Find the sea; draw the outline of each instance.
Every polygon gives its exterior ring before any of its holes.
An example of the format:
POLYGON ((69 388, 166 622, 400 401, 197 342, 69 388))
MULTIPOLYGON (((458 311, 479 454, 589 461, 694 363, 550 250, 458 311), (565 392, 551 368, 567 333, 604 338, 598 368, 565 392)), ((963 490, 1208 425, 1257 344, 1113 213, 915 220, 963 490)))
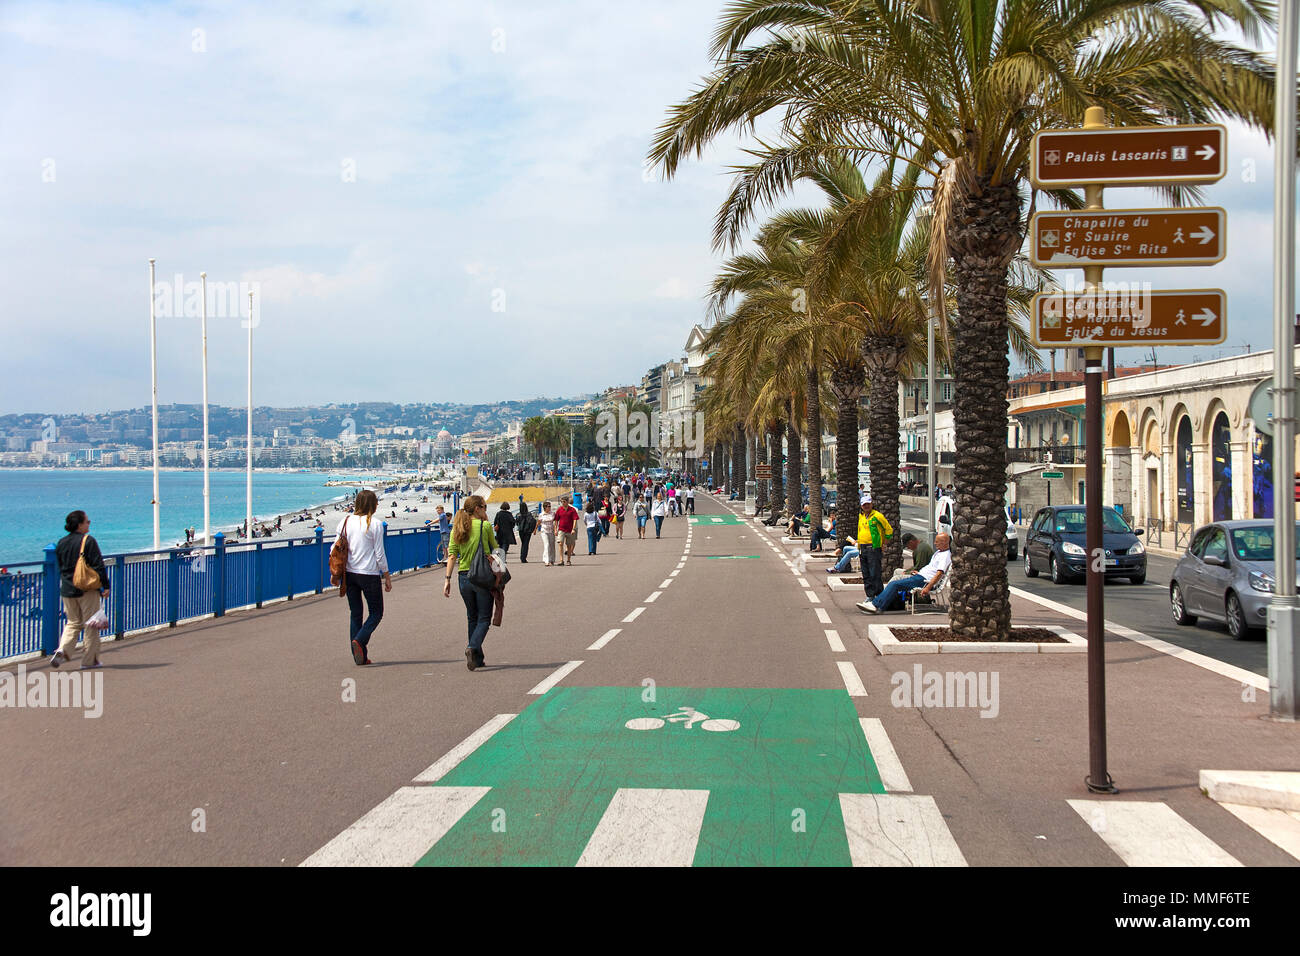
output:
MULTIPOLYGON (((43 548, 64 535, 65 516, 72 510, 83 509, 91 520, 92 533, 106 554, 145 550, 153 548, 152 471, 147 469, 5 469, 0 473, 0 566, 43 560, 43 548)), ((351 493, 347 487, 326 487, 326 481, 348 476, 297 472, 255 471, 253 477, 253 513, 258 521, 306 507, 343 500, 351 493)), ((203 475, 201 470, 167 470, 160 473, 161 547, 183 541, 187 526, 203 531, 203 475)), ((213 533, 242 524, 245 514, 246 472, 213 470, 210 475, 210 507, 213 533)))

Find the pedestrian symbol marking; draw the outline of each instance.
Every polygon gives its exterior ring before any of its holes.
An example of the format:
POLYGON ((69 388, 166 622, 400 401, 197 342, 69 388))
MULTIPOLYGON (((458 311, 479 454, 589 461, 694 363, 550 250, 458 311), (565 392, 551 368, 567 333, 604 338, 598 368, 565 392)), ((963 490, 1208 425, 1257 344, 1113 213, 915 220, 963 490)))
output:
POLYGON ((839 799, 840 793, 880 794, 885 792, 852 702, 844 690, 658 688, 653 703, 642 700, 643 687, 558 687, 533 703, 439 781, 437 786, 491 788, 422 857, 419 865, 575 865, 589 848, 604 817, 615 809, 616 794, 629 791, 708 792, 703 818, 689 822, 699 832, 692 859, 693 865, 850 865, 851 856, 839 799), (806 811, 807 826, 796 833, 789 823, 794 807, 806 811))

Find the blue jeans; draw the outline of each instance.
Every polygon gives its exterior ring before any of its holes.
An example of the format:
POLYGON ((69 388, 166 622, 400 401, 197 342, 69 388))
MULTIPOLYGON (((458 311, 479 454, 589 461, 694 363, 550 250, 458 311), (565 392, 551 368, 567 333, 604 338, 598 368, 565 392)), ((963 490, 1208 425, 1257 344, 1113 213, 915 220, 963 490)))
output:
POLYGON ((356 640, 365 650, 370 639, 383 617, 384 607, 381 576, 349 573, 346 576, 346 593, 350 610, 349 641, 356 640), (370 613, 363 623, 363 594, 370 613))
POLYGON ((479 587, 470 582, 468 572, 459 572, 459 589, 467 610, 468 634, 468 647, 476 651, 481 651, 484 640, 490 627, 493 608, 492 594, 488 589, 479 587))
POLYGON ((664 519, 663 516, 654 516, 655 529, 657 538, 661 537, 661 532, 662 524, 664 519))
POLYGON ((899 601, 899 607, 903 606, 900 599, 910 590, 924 586, 927 580, 919 574, 914 574, 888 583, 872 602, 876 608, 882 611, 893 609, 894 601, 899 601))
POLYGON ((819 528, 814 528, 811 533, 809 547, 810 550, 820 550, 820 542, 824 540, 834 539, 835 533, 819 528))
POLYGON ((866 547, 860 549, 860 560, 863 576, 864 589, 867 600, 871 600, 882 591, 882 554, 879 548, 866 547))
POLYGON ((860 554, 857 548, 851 548, 846 546, 843 555, 832 569, 833 573, 838 573, 846 571, 849 569, 852 558, 856 557, 860 554))
POLYGON ((597 553, 596 548, 600 532, 598 527, 589 527, 587 530, 589 550, 589 555, 593 555, 597 553))

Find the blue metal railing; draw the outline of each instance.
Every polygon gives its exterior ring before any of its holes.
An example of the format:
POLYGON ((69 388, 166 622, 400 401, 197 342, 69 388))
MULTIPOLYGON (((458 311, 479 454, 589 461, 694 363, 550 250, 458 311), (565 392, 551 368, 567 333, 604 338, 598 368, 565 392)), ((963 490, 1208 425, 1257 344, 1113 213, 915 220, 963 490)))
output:
MULTIPOLYGON (((104 608, 115 636, 215 615, 301 595, 321 593, 329 588, 328 554, 334 538, 317 529, 311 537, 228 544, 220 533, 212 546, 104 556, 111 586, 104 608)), ((55 650, 66 619, 59 594, 60 578, 53 545, 48 545, 44 561, 7 565, 7 573, 0 576, 0 659, 40 652, 49 655, 55 650)), ((390 572, 400 573, 434 564, 442 539, 436 526, 389 531, 384 522, 384 546, 390 572)))

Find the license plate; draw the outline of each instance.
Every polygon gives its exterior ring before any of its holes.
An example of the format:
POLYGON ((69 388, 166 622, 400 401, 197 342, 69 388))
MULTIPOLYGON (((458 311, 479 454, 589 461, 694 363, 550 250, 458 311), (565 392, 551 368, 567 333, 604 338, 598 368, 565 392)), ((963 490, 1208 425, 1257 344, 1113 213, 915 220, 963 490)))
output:
POLYGON ((1107 559, 1105 563, 1106 567, 1117 567, 1118 563, 1117 559, 1107 559))

